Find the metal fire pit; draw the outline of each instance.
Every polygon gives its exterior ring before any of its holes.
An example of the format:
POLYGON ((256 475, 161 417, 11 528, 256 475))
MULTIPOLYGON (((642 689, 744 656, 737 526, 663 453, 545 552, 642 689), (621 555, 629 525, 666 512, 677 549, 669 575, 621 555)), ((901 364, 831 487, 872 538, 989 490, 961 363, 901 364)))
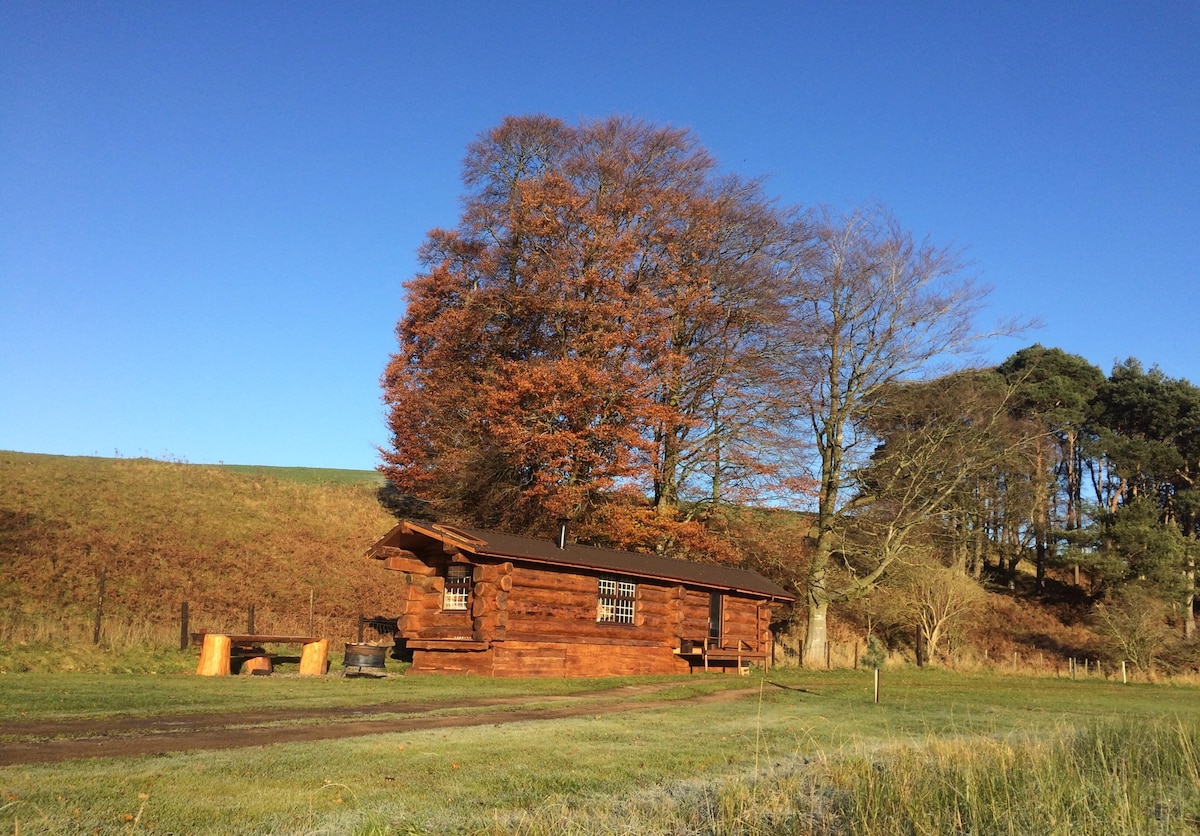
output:
POLYGON ((345 643, 344 674, 362 674, 385 675, 385 663, 388 647, 368 644, 352 643, 345 643))

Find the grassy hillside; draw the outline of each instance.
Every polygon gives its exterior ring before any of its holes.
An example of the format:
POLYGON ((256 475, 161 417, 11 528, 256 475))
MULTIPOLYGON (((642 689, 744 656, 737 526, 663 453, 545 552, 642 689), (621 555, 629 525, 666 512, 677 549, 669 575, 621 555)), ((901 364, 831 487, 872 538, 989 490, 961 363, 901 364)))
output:
MULTIPOLYGON (((207 466, 138 459, 113 459, 0 452, 0 652, 25 642, 38 646, 38 660, 21 666, 88 667, 102 569, 105 583, 101 637, 107 645, 171 647, 178 644, 180 604, 189 603, 191 630, 243 630, 252 604, 259 632, 318 633, 336 642, 354 638, 358 615, 397 614, 397 578, 363 555, 366 548, 394 524, 394 518, 380 506, 377 494, 383 483, 375 472, 246 466, 207 466)), ((1076 615, 1049 597, 994 592, 988 594, 954 644, 956 664, 986 663, 1054 668, 1067 658, 1094 656, 1094 639, 1076 615)), ((765 569, 794 559, 803 520, 792 513, 748 511, 730 516, 728 534, 765 569)), ((831 624, 829 658, 836 667, 853 665, 868 629, 880 629, 866 601, 840 607, 831 624)), ((802 627, 778 638, 783 660, 795 657, 802 627)), ((897 647, 903 651, 909 637, 896 635, 897 647)))
POLYGON ((331 638, 350 636, 359 613, 390 612, 388 589, 395 579, 363 555, 366 547, 395 523, 375 500, 379 482, 374 473, 309 469, 216 467, 145 460, 66 457, 0 451, 0 641, 39 640, 90 643, 102 569, 105 579, 103 630, 107 636, 144 634, 147 640, 178 635, 180 603, 189 602, 192 630, 243 628, 249 605, 256 608, 256 628, 261 631, 308 632, 311 615, 315 628, 331 638))
POLYGON ((350 485, 367 485, 381 488, 386 482, 383 476, 376 471, 299 467, 286 467, 251 465, 233 465, 223 464, 216 466, 223 470, 248 476, 269 477, 284 481, 313 485, 341 484, 350 485))

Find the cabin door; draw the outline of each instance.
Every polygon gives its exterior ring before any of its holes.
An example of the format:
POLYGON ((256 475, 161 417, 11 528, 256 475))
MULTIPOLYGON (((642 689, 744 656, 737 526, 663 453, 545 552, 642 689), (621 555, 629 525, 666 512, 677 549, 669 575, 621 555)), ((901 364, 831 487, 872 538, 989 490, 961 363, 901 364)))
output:
POLYGON ((723 594, 716 592, 710 593, 709 617, 709 627, 708 632, 710 640, 714 640, 719 646, 722 636, 723 606, 723 594))

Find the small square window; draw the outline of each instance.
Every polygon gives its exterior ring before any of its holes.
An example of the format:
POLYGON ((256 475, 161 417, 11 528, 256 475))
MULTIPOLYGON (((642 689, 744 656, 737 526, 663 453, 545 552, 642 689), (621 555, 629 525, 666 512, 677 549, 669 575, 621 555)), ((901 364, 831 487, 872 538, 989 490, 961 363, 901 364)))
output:
POLYGON ((635 619, 636 585, 631 582, 618 580, 614 578, 599 578, 598 585, 597 621, 604 623, 633 624, 635 619))
POLYGON ((464 611, 468 609, 471 586, 471 567, 463 564, 453 564, 447 567, 444 588, 442 610, 464 611))

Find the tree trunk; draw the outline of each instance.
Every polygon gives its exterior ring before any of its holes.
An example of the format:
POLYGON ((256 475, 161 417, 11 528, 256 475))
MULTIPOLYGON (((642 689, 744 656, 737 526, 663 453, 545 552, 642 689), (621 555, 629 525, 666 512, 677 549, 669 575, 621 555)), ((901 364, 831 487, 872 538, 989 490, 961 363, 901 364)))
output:
POLYGON ((807 624, 801 665, 807 668, 818 668, 825 656, 828 637, 827 626, 829 597, 826 587, 827 575, 832 553, 830 528, 828 520, 818 519, 818 536, 809 570, 806 586, 807 624))
POLYGON ((833 531, 840 483, 841 453, 840 422, 829 422, 837 429, 834 434, 826 436, 821 444, 822 466, 822 481, 817 513, 816 530, 817 534, 806 583, 807 625, 802 660, 802 666, 816 669, 824 658, 828 639, 827 626, 828 608, 830 600, 826 584, 829 567, 833 553, 833 531))
POLYGON ((1195 608, 1195 560, 1189 560, 1188 570, 1185 574, 1188 582, 1188 593, 1185 600, 1184 623, 1184 635, 1186 640, 1190 641, 1195 638, 1196 629, 1195 608))
POLYGON ((660 446, 661 455, 660 470, 655 488, 655 508, 660 513, 673 512, 678 506, 678 487, 679 443, 675 426, 667 426, 662 429, 663 436, 660 446))
POLYGON ((927 633, 925 639, 925 647, 926 661, 934 657, 938 651, 942 636, 942 629, 947 619, 934 619, 934 626, 927 633))
POLYGON ((802 666, 806 668, 817 669, 823 664, 828 639, 827 624, 829 602, 821 599, 814 595, 810 589, 806 597, 808 610, 807 614, 806 631, 802 657, 802 666))

